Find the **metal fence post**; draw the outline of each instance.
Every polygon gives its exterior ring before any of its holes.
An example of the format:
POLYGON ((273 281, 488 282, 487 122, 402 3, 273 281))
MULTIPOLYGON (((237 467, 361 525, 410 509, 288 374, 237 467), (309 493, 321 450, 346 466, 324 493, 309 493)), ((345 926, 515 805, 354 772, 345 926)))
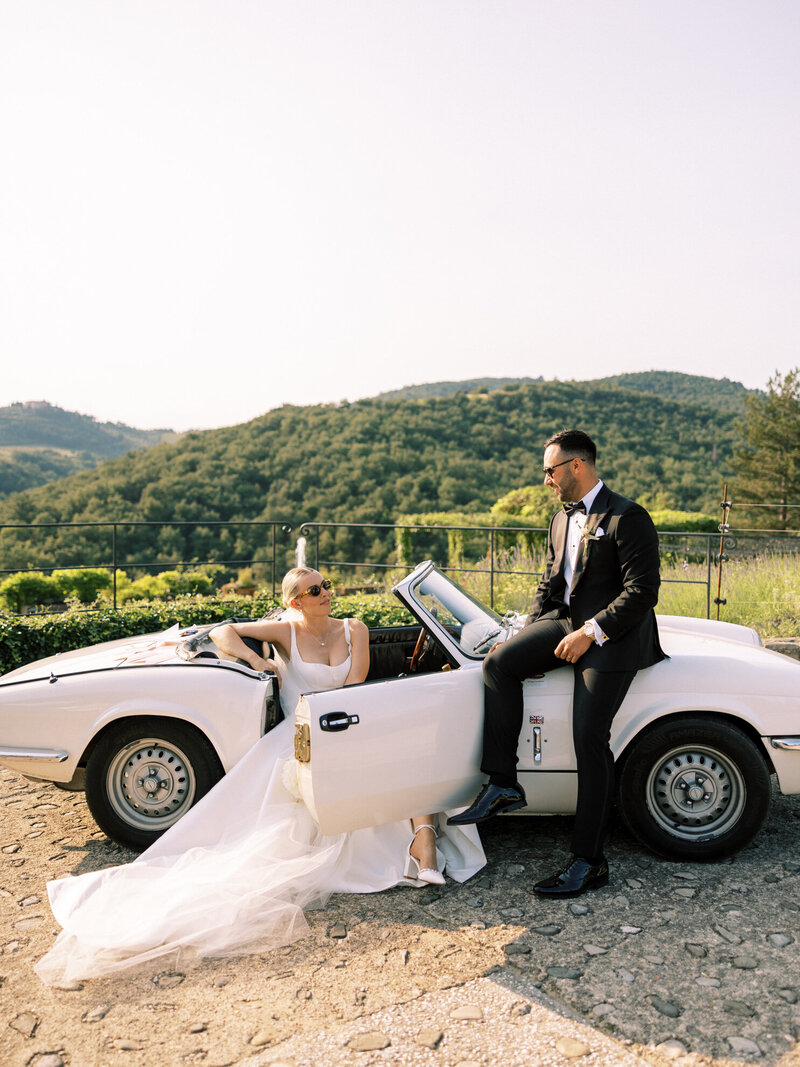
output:
POLYGON ((276 528, 273 522, 272 529, 272 577, 271 581, 272 587, 272 596, 275 597, 276 589, 276 528))
POLYGON ((490 527, 489 533, 490 535, 490 607, 494 610, 494 586, 495 564, 495 552, 494 529, 490 527))

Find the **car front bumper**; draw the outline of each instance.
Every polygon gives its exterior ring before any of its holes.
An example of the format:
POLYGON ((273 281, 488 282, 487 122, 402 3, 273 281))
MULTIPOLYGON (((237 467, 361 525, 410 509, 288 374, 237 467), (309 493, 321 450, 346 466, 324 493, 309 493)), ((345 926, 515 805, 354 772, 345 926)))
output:
POLYGON ((69 753, 63 750, 49 749, 39 749, 7 746, 0 748, 0 764, 31 777, 48 780, 53 780, 56 776, 60 779, 62 775, 54 775, 50 772, 64 763, 69 759, 69 753))
POLYGON ((763 737, 762 740, 769 752, 779 783, 781 791, 784 795, 800 794, 800 735, 783 735, 771 737, 763 737))

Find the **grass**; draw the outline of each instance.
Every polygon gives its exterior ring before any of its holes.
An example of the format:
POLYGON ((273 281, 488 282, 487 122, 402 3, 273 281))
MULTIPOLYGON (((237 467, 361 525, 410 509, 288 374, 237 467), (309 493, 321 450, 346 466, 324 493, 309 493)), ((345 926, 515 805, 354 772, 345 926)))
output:
MULTIPOLYGON (((754 627, 762 638, 800 635, 800 562, 797 555, 768 553, 759 556, 736 558, 724 563, 720 596, 727 602, 719 608, 719 620, 754 627)), ((664 614, 705 618, 707 613, 706 565, 670 562, 662 565, 662 582, 657 612, 664 614)), ((527 612, 543 566, 543 557, 530 557, 516 549, 498 556, 494 578, 494 608, 501 613, 510 610, 527 612)), ((490 597, 489 561, 485 559, 473 564, 464 564, 465 570, 448 568, 449 575, 480 600, 488 605, 490 597), (480 569, 483 573, 468 572, 470 566, 480 569)), ((717 573, 714 569, 711 578, 711 619, 716 618, 717 573)), ((398 570, 390 575, 395 582, 403 575, 398 570)))
MULTIPOLYGON (((733 559, 724 564, 720 594, 726 603, 719 606, 719 620, 753 627, 763 637, 800 636, 800 563, 796 555, 769 553, 761 556, 733 559)), ((706 592, 704 586, 672 584, 681 578, 705 581, 706 567, 691 565, 687 567, 676 565, 662 570, 662 591, 658 610, 666 614, 693 616, 706 616, 706 592)), ((717 575, 712 574, 711 617, 716 619, 716 605, 717 575)))

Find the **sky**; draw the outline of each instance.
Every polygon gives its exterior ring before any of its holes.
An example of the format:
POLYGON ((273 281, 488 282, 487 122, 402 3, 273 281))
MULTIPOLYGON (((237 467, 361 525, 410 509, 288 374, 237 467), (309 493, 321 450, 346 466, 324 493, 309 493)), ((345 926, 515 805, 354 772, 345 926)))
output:
POLYGON ((142 428, 207 428, 243 422, 282 404, 332 403, 423 382, 493 376, 581 379, 655 369, 731 378, 755 389, 799 364, 800 308, 800 5, 794 0, 74 0, 0 0, 0 406, 31 399, 142 428))

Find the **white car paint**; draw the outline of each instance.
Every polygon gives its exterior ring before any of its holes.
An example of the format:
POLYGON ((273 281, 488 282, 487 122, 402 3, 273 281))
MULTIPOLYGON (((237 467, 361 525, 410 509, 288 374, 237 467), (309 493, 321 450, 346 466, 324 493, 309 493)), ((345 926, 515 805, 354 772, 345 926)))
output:
POLYGON ((174 627, 164 633, 120 640, 39 660, 0 677, 0 763, 32 777, 69 784, 93 739, 109 724, 134 717, 155 716, 189 722, 199 728, 211 742, 226 772, 246 753, 264 732, 265 703, 271 692, 271 678, 239 664, 216 659, 188 662, 178 657, 181 629, 174 627))
MULTIPOLYGON (((441 668, 303 696, 297 708, 301 794, 326 834, 465 805, 481 783, 482 661, 490 645, 513 634, 526 620, 513 614, 500 619, 426 561, 396 586, 395 593, 433 637, 441 668), (332 715, 344 729, 329 730, 332 715)), ((229 770, 264 733, 275 680, 226 657, 202 658, 203 629, 173 627, 163 633, 125 639, 37 661, 0 678, 0 763, 32 777, 78 786, 87 755, 120 727, 156 722, 180 724, 179 750, 189 726, 208 742, 223 771, 229 770)), ((654 735, 692 755, 695 734, 681 734, 682 723, 735 727, 744 746, 733 758, 722 746, 713 805, 725 805, 729 780, 738 783, 739 795, 731 811, 746 808, 757 793, 761 798, 749 832, 755 833, 768 801, 768 773, 775 772, 784 794, 800 794, 800 662, 762 648, 756 631, 730 624, 659 616, 660 639, 670 659, 638 673, 612 728, 612 745, 621 767, 637 767, 636 756, 654 735), (739 773, 728 757, 742 760, 747 773, 739 773)), ((530 803, 519 814, 573 812, 576 798, 576 773, 571 731, 572 670, 568 667, 525 681, 523 725, 518 748, 520 778, 530 803)), ((702 760, 715 759, 714 737, 698 742, 698 766, 685 774, 692 791, 702 793, 702 760)), ((652 791, 632 806, 653 812, 653 820, 669 838, 671 814, 657 811, 660 800, 652 791)), ((686 858, 698 858, 696 845, 705 846, 702 827, 685 834, 686 858)), ((663 755, 667 778, 686 784, 669 750, 663 755)), ((116 808, 124 820, 126 788, 122 779, 116 780, 116 808)), ((722 839, 737 820, 731 817, 719 834, 720 856, 728 846, 722 839)), ((148 740, 132 742, 146 764, 148 740)), ((142 830, 139 800, 132 800, 142 830)), ((142 738, 155 736, 142 726, 142 738)))
MULTIPOLYGON (((479 770, 482 716, 481 657, 468 650, 502 623, 486 609, 463 621, 459 639, 447 627, 447 609, 472 610, 459 592, 447 592, 444 577, 429 563, 422 564, 395 588, 395 592, 446 649, 455 669, 385 684, 378 688, 353 686, 336 694, 309 694, 296 710, 299 727, 308 727, 310 761, 301 765, 302 796, 326 833, 396 820, 426 810, 442 810, 470 801, 482 777, 479 770), (330 733, 321 728, 323 717, 333 709, 358 717, 345 731, 330 733), (430 615, 431 600, 439 607, 439 618, 430 615)), ((620 758, 646 729, 661 720, 700 712, 739 725, 754 739, 785 793, 800 793, 800 663, 762 648, 756 631, 736 625, 668 616, 659 618, 660 638, 669 659, 638 673, 612 728, 612 747, 620 758), (775 748, 775 738, 783 736, 788 744, 775 748)), ((524 683, 524 717, 518 752, 520 781, 527 793, 528 807, 515 814, 574 812, 577 787, 571 729, 572 670, 564 668, 524 683)), ((516 617, 504 627, 511 633, 521 624, 516 617)))

